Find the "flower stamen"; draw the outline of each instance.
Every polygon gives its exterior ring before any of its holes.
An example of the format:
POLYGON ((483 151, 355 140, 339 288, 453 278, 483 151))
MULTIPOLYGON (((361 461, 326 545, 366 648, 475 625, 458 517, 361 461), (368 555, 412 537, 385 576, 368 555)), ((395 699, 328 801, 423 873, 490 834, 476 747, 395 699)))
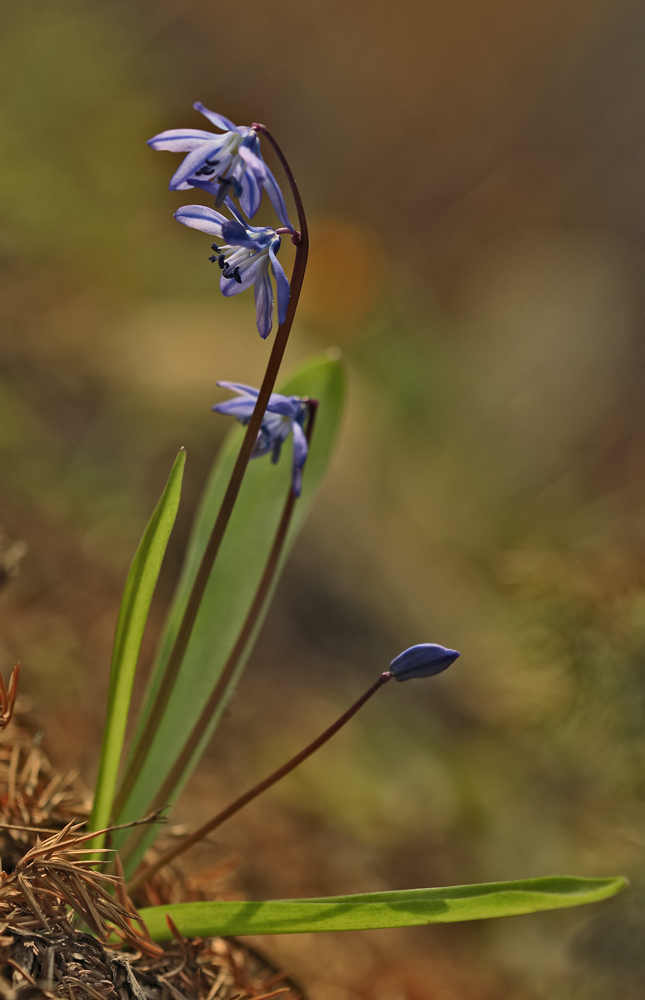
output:
POLYGON ((220 185, 215 198, 215 204, 217 208, 221 207, 226 198, 229 194, 230 190, 234 187, 234 180, 227 178, 222 174, 217 179, 220 185))
MULTIPOLYGON (((279 324, 284 322, 290 295, 289 282, 276 256, 281 246, 281 237, 271 227, 254 227, 244 222, 242 217, 228 201, 227 206, 236 217, 232 220, 205 206, 195 205, 182 207, 175 214, 176 219, 189 227, 199 229, 215 236, 217 240, 210 245, 214 253, 208 258, 211 263, 217 263, 221 271, 220 289, 225 296, 235 295, 251 287, 255 287, 257 329, 264 339, 271 332, 274 297, 270 274, 276 282, 279 324)), ((235 186, 238 182, 232 179, 231 183, 235 186)))

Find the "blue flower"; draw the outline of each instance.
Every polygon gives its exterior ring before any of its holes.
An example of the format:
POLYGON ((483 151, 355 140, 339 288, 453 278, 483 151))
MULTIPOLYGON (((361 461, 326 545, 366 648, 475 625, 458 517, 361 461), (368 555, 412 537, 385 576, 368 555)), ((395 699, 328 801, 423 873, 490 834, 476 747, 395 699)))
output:
POLYGON ((259 208, 263 187, 282 224, 293 232, 283 196, 275 178, 262 159, 259 135, 253 128, 242 126, 238 127, 227 118, 211 111, 198 102, 192 106, 224 132, 219 134, 197 129, 175 129, 164 131, 147 141, 153 149, 188 153, 170 181, 170 190, 185 190, 195 186, 191 180, 213 181, 218 208, 232 191, 238 198, 242 209, 249 218, 253 218, 259 208))
MULTIPOLYGON (((283 444, 291 432, 293 439, 292 488, 296 497, 300 496, 302 481, 302 470, 308 456, 308 442, 303 427, 308 411, 307 402, 298 396, 285 396, 274 392, 270 397, 262 422, 252 457, 257 457, 271 453, 273 464, 278 462, 283 444)), ((216 405, 212 409, 216 412, 234 417, 245 426, 249 422, 255 406, 259 392, 256 388, 242 384, 220 380, 217 385, 237 393, 237 397, 216 405)))
POLYGON ((404 651, 390 663, 390 672, 397 681, 404 681, 410 679, 429 677, 444 671, 459 657, 460 653, 437 644, 427 643, 413 646, 404 651))
POLYGON ((255 294, 257 327, 261 337, 266 338, 271 331, 273 312, 273 290, 268 271, 273 273, 277 291, 278 320, 281 325, 285 321, 290 294, 289 281, 276 256, 281 243, 280 236, 270 227, 256 227, 243 223, 240 219, 230 220, 213 209, 200 205, 189 205, 176 210, 175 218, 184 225, 203 231, 223 241, 223 245, 213 244, 212 248, 216 253, 209 259, 221 267, 220 289, 224 296, 232 296, 254 286, 255 294))

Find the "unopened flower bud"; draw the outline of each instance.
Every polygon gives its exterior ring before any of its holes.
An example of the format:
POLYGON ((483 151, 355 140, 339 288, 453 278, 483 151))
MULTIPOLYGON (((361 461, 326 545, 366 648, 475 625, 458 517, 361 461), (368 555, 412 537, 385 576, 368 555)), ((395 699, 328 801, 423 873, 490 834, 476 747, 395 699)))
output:
POLYGON ((432 643, 426 643, 413 646, 404 651, 390 663, 390 672, 397 681, 404 681, 410 679, 429 677, 444 671, 460 656, 460 652, 432 643))

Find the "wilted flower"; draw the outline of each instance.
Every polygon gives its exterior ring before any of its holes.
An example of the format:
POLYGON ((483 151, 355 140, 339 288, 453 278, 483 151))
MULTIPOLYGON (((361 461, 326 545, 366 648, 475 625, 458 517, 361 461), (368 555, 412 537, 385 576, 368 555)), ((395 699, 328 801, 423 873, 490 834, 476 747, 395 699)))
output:
POLYGON ((282 224, 293 232, 283 196, 275 178, 262 159, 259 135, 253 128, 236 125, 225 117, 209 110, 198 101, 192 106, 224 132, 218 134, 197 129, 175 129, 164 131, 147 141, 153 149, 188 153, 170 181, 170 190, 184 190, 194 186, 191 179, 214 182, 217 208, 231 192, 239 199, 242 209, 249 218, 253 218, 259 208, 263 187, 266 192, 282 224))
MULTIPOLYGON (((308 455, 308 443, 303 427, 308 411, 307 402, 298 396, 285 396, 274 392, 270 397, 262 422, 252 457, 258 457, 271 453, 273 464, 278 462, 284 441, 292 432, 293 440, 292 487, 295 496, 300 496, 302 481, 302 470, 308 455)), ((260 390, 247 385, 221 380, 217 385, 237 393, 238 397, 213 406, 214 411, 223 414, 233 416, 241 423, 245 425, 249 423, 260 390)))
POLYGON ((390 672, 397 681, 404 681, 410 679, 429 677, 439 673, 446 669, 460 656, 459 652, 442 646, 438 644, 426 643, 413 646, 404 651, 390 663, 390 672))
POLYGON ((286 317, 290 291, 288 279, 276 256, 281 243, 280 236, 270 227, 255 227, 237 220, 230 220, 213 209, 200 205, 189 205, 176 210, 175 218, 186 226, 203 231, 223 241, 223 245, 213 244, 212 249, 216 252, 209 259, 221 267, 220 289, 223 295, 230 296, 240 293, 254 285, 255 294, 257 327, 261 337, 266 338, 271 331, 273 312, 273 291, 269 275, 269 269, 273 274, 276 284, 279 323, 283 323, 286 317))

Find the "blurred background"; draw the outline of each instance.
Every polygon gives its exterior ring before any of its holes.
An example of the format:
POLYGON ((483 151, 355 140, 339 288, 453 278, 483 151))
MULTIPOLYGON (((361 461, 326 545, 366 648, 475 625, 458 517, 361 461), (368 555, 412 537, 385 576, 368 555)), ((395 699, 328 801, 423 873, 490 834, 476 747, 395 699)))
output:
POLYGON ((196 99, 241 123, 266 121, 288 152, 311 218, 312 260, 285 367, 332 344, 342 348, 349 370, 349 408, 333 467, 293 557, 232 708, 175 816, 190 827, 317 734, 403 647, 434 640, 463 651, 455 667, 428 686, 389 688, 319 756, 189 856, 189 871, 237 858, 229 889, 264 899, 560 874, 631 876, 631 891, 594 909, 432 929, 280 938, 262 944, 304 984, 312 1000, 607 1000, 643 997, 645 910, 645 420, 643 336, 645 249, 645 8, 633 0, 428 2, 255 0, 232 6, 186 0, 27 0, 4 8, 0 60, 0 283, 0 525, 3 549, 26 543, 21 575, 0 594, 0 664, 6 677, 14 657, 23 661, 23 709, 31 705, 50 755, 94 778, 105 702, 110 645, 123 581, 140 534, 180 445, 188 449, 185 495, 143 651, 148 664, 201 488, 228 423, 210 414, 219 378, 258 383, 271 346, 257 338, 249 295, 225 303, 219 295, 205 238, 174 223, 172 211, 195 196, 166 191, 179 157, 149 151, 144 140, 164 128, 208 127, 191 106, 196 99))

